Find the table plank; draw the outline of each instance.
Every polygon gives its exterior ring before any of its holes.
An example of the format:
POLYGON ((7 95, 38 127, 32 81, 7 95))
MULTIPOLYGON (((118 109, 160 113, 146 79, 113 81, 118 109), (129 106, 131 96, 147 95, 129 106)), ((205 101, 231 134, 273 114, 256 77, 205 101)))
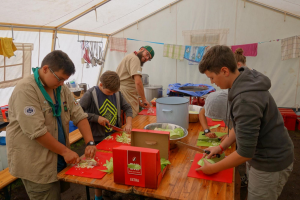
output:
MULTIPOLYGON (((96 179, 92 178, 82 177, 71 175, 66 175, 65 172, 69 170, 72 166, 69 166, 63 170, 57 175, 58 179, 67 182, 79 184, 87 186, 92 187, 103 189, 127 194, 132 192, 132 186, 131 186, 116 184, 113 179, 113 174, 107 174, 101 179, 96 179)), ((106 152, 108 151, 104 151, 98 150, 102 152, 106 152)))

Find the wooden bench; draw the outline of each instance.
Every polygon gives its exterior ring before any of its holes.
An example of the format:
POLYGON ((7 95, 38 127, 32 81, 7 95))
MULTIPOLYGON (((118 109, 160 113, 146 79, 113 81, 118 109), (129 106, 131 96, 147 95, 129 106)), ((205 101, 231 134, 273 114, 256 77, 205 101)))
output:
POLYGON ((9 169, 7 168, 3 169, 5 170, 0 171, 0 190, 4 189, 4 195, 6 200, 10 200, 10 196, 8 191, 7 186, 13 182, 18 179, 19 178, 17 178, 13 176, 9 173, 9 169))
POLYGON ((69 141, 70 145, 76 142, 82 138, 82 134, 80 133, 79 129, 74 130, 73 132, 69 133, 69 141))

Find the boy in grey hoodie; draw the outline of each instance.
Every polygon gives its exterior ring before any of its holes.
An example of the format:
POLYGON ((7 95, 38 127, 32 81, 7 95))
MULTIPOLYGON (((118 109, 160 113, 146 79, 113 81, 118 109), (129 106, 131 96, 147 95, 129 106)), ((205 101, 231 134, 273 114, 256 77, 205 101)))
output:
POLYGON ((238 68, 233 53, 229 47, 217 45, 209 49, 198 66, 201 73, 205 73, 210 80, 222 89, 228 89, 228 98, 229 104, 228 111, 234 127, 236 137, 233 141, 225 140, 220 146, 208 148, 211 152, 208 158, 215 154, 220 153, 229 147, 235 140, 237 144, 237 150, 221 161, 215 164, 211 164, 206 161, 204 165, 199 169, 206 174, 212 174, 228 168, 235 167, 245 162, 250 166, 249 174, 248 193, 248 200, 266 200, 278 198, 293 168, 294 150, 293 144, 284 125, 283 119, 272 96, 269 92, 271 85, 270 79, 256 70, 250 70, 246 67, 238 68))

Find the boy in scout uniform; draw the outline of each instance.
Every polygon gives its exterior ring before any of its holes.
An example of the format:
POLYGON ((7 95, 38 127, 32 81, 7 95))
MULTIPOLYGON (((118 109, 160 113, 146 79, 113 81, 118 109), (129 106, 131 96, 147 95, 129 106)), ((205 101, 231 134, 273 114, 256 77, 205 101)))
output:
POLYGON ((77 164, 80 160, 78 154, 70 150, 69 137, 69 121, 72 120, 78 127, 86 143, 85 156, 92 159, 95 155, 96 149, 90 127, 87 118, 87 114, 83 112, 81 106, 75 101, 73 96, 69 89, 64 85, 64 81, 68 79, 71 75, 75 73, 75 68, 73 63, 70 59, 67 54, 61 51, 53 51, 46 56, 42 62, 42 67, 33 69, 34 74, 19 81, 12 94, 9 101, 9 112, 10 122, 7 128, 7 143, 9 171, 14 176, 22 179, 28 195, 31 200, 47 200, 60 199, 60 183, 57 178, 57 174, 69 164, 77 164))
POLYGON ((154 51, 151 46, 142 46, 138 52, 134 52, 125 56, 119 65, 116 71, 120 78, 120 90, 126 100, 132 107, 133 117, 137 115, 139 111, 139 105, 146 108, 151 107, 145 96, 143 84, 141 76, 142 76, 142 67, 144 63, 154 58, 154 51), (140 104, 138 99, 140 95, 142 101, 140 104))

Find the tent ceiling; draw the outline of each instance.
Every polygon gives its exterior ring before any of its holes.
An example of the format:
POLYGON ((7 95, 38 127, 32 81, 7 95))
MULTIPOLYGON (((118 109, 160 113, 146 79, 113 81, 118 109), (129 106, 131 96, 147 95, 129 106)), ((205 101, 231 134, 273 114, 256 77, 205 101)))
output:
POLYGON ((294 14, 300 16, 300 0, 255 0, 255 1, 280 9, 294 14))
MULTIPOLYGON (((94 6, 104 1, 105 0, 25 0, 13 0, 9 1, 1 1, 1 14, 0 25, 1 23, 39 26, 56 27, 89 9, 94 6)), ((95 11, 93 11, 70 23, 63 27, 69 29, 92 32, 110 34, 115 32, 131 24, 163 7, 165 7, 176 0, 112 0, 97 8, 97 22, 95 11)), ((253 0, 294 14, 300 16, 300 0, 253 0)))
MULTIPOLYGON (((56 27, 87 10, 97 4, 102 2, 104 0, 25 0, 27 1, 19 0, 14 0, 12 1, 2 1, 1 4, 2 9, 0 23, 18 24, 39 26, 56 27)), ((157 10, 175 1, 176 0, 111 0, 97 9, 97 22, 96 19, 95 11, 92 11, 64 27, 63 28, 85 31, 96 32, 109 34, 120 29, 157 10)))

